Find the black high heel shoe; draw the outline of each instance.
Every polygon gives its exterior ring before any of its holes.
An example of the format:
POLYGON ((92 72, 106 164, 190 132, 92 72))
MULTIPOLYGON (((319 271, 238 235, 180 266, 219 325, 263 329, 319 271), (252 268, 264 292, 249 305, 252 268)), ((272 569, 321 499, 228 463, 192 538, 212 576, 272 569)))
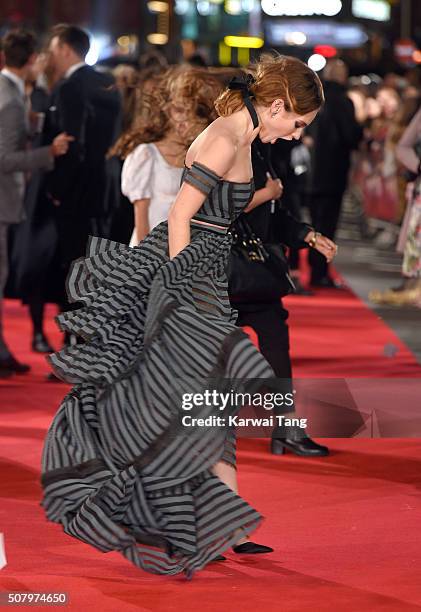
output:
POLYGON ((329 455, 329 451, 328 447, 316 443, 309 437, 306 436, 298 439, 288 438, 273 438, 271 441, 271 452, 275 455, 282 455, 286 453, 287 449, 294 454, 298 456, 311 457, 320 457, 329 455))
POLYGON ((237 554, 262 554, 274 552, 272 548, 249 541, 240 544, 232 547, 233 552, 237 554))

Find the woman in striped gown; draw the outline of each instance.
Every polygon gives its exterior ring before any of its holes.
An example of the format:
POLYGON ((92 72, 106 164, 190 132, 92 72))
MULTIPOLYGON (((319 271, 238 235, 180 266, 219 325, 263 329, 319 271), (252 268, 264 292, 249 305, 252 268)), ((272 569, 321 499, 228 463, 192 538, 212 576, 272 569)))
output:
POLYGON ((42 458, 43 506, 49 519, 62 525, 65 532, 104 551, 117 550, 140 568, 153 573, 191 575, 233 545, 238 552, 267 552, 272 550, 249 542, 246 537, 259 525, 261 515, 237 494, 235 439, 231 429, 223 427, 184 426, 183 415, 204 418, 215 416, 215 408, 206 404, 185 413, 182 393, 205 389, 207 381, 263 379, 274 378, 272 369, 244 332, 233 324, 237 317, 228 300, 225 269, 231 245, 230 225, 251 200, 254 192, 250 153, 251 142, 259 135, 263 142, 300 137, 302 129, 313 120, 324 99, 319 77, 297 58, 263 57, 255 66, 254 77, 234 80, 215 102, 219 117, 198 136, 187 152, 181 187, 166 221, 158 224, 136 248, 92 237, 87 248, 87 257, 74 262, 67 284, 69 299, 83 304, 79 309, 58 315, 60 328, 83 339, 49 357, 56 374, 74 386, 59 408, 48 431, 42 458))

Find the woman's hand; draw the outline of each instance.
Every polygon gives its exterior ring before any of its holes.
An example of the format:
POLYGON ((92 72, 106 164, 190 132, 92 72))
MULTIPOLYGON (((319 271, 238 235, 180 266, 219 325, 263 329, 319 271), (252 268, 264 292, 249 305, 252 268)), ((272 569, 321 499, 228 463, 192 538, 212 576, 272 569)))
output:
POLYGON ((257 207, 266 202, 280 198, 283 192, 283 187, 282 183, 280 179, 273 179, 268 172, 266 186, 256 191, 251 201, 244 210, 245 214, 250 212, 257 207))
POLYGON ((327 263, 331 262, 336 255, 338 250, 337 245, 332 241, 326 237, 319 233, 312 230, 305 236, 304 240, 307 244, 326 257, 327 263))

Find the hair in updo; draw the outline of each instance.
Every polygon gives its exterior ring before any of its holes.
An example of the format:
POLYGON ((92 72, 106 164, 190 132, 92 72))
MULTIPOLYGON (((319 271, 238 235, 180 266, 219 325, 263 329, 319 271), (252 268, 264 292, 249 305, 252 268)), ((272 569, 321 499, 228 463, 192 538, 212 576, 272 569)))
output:
MULTIPOLYGON (((260 57, 259 61, 249 67, 249 71, 255 79, 253 84, 249 85, 249 90, 256 104, 265 107, 269 107, 275 99, 283 99, 285 106, 285 110, 301 116, 320 108, 324 101, 323 87, 317 74, 299 59, 288 56, 265 54, 260 57)), ((215 108, 220 116, 228 116, 244 107, 244 103, 241 91, 227 89, 215 100, 215 108)))

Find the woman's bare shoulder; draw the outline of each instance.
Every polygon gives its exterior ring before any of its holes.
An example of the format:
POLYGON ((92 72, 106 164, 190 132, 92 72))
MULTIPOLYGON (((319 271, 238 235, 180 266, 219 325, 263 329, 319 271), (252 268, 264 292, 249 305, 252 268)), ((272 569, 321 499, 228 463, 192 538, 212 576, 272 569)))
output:
POLYGON ((235 158, 237 151, 237 143, 234 135, 230 130, 224 118, 218 118, 203 131, 195 140, 190 147, 186 155, 186 164, 189 168, 195 162, 200 162, 216 172, 219 176, 223 176, 231 166, 235 158))

